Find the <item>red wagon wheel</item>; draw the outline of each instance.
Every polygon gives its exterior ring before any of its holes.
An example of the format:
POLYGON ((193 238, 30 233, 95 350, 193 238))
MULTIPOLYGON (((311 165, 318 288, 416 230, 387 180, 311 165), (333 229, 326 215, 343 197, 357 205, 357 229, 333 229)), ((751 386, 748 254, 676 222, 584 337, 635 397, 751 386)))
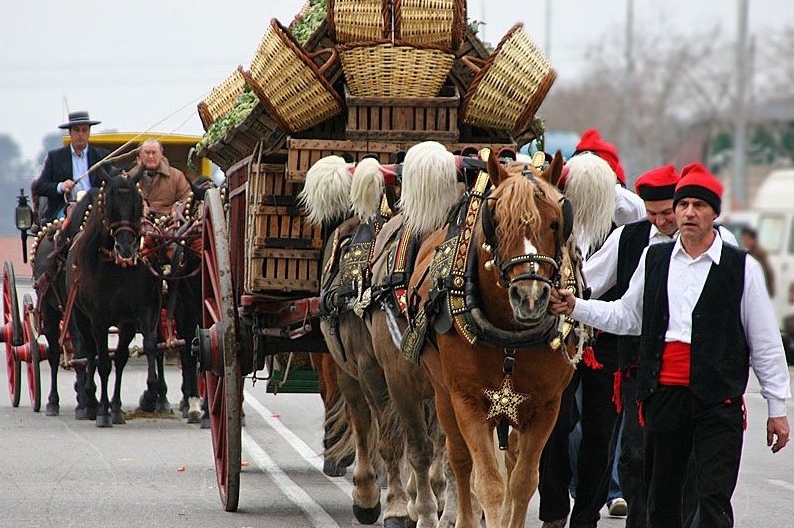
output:
POLYGON ((35 315, 35 304, 31 295, 27 292, 23 297, 22 307, 23 311, 23 319, 24 349, 29 357, 23 358, 26 362, 27 379, 30 399, 34 412, 39 412, 41 405, 41 385, 40 362, 46 358, 46 351, 43 344, 38 343, 38 336, 34 329, 36 328, 34 319, 35 315))
POLYGON ((218 188, 207 191, 204 201, 205 207, 203 230, 202 280, 203 298, 203 324, 205 329, 199 339, 207 398, 211 432, 220 497, 226 511, 236 511, 238 505, 241 461, 241 413, 242 389, 240 369, 237 354, 236 308, 231 274, 230 253, 224 212, 218 188))
POLYGON ((21 345, 23 340, 23 333, 20 319, 13 265, 9 260, 4 263, 3 280, 3 323, 1 335, 2 339, 5 343, 9 393, 13 407, 19 407, 21 392, 21 362, 16 353, 16 347, 21 345))

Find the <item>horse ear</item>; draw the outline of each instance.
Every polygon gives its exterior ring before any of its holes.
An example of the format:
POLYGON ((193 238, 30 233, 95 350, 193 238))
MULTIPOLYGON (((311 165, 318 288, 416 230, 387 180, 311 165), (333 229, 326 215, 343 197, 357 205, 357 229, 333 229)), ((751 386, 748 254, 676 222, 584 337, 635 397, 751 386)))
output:
POLYGON ((501 163, 500 164, 498 153, 491 150, 487 160, 488 175, 489 174, 492 185, 497 186, 507 177, 507 173, 501 163))
POLYGON ((542 177, 553 184, 554 186, 559 187, 558 183, 561 177, 564 164, 563 157, 559 149, 557 150, 550 164, 544 172, 543 171, 542 177))

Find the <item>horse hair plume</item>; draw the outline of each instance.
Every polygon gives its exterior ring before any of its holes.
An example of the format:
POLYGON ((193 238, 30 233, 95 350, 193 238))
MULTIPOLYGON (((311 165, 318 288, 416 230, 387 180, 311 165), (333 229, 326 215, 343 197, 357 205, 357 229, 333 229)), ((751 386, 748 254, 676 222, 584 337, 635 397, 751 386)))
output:
POLYGON ((308 221, 315 225, 347 218, 350 212, 350 192, 352 177, 348 170, 348 164, 341 156, 327 156, 319 160, 308 170, 304 187, 299 196, 299 203, 307 212, 308 221))
POLYGON ((371 158, 365 158, 359 162, 355 169, 352 179, 350 199, 351 206, 354 213, 362 222, 366 222, 374 218, 378 213, 382 195, 384 188, 384 177, 380 167, 378 160, 371 158))
POLYGON ((614 172, 606 161, 594 154, 587 152, 571 157, 566 163, 568 174, 565 184, 565 194, 574 206, 574 216, 573 231, 583 253, 587 255, 601 246, 611 230, 616 205, 615 190, 617 179, 614 172))
POLYGON ((446 222, 450 209, 457 203, 460 193, 457 187, 457 173, 454 155, 438 142, 426 141, 413 146, 407 151, 403 167, 400 207, 404 215, 406 226, 414 229, 418 235, 428 234, 442 227, 446 222))

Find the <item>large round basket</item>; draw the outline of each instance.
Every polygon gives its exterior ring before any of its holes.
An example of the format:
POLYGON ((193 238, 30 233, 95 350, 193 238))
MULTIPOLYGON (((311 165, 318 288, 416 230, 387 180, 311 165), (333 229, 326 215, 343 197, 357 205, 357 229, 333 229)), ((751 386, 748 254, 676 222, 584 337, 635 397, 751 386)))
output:
POLYGON ((391 30, 391 2, 387 0, 328 0, 327 15, 328 28, 330 37, 338 43, 352 43, 350 42, 376 40, 389 37, 391 30))
POLYGON ((465 95, 461 110, 463 122, 472 125, 517 133, 523 132, 528 126, 556 78, 556 73, 538 45, 523 31, 523 25, 519 23, 513 26, 503 38, 492 55, 486 61, 479 61, 471 57, 464 57, 460 60, 476 72, 475 76, 465 95))
POLYGON ((324 73, 336 59, 336 50, 329 48, 307 54, 283 25, 273 19, 258 48, 247 73, 248 83, 273 116, 277 119, 288 132, 293 133, 309 128, 330 118, 342 111, 342 99, 325 78, 324 73), (329 54, 328 58, 319 69, 312 59, 323 54, 329 54))
POLYGON ((453 51, 457 50, 463 38, 466 21, 466 0, 393 0, 394 18, 394 37, 403 42, 418 45, 432 45, 453 51))
POLYGON ((438 95, 451 68, 454 61, 454 55, 438 47, 413 45, 400 42, 380 41, 370 41, 337 46, 350 95, 358 97, 434 97, 438 95))
POLYGON ((212 89, 207 98, 198 103, 198 113, 205 131, 207 131, 212 124, 232 110, 235 106, 239 98, 243 93, 245 85, 245 80, 242 72, 242 68, 238 67, 235 71, 220 84, 212 89))

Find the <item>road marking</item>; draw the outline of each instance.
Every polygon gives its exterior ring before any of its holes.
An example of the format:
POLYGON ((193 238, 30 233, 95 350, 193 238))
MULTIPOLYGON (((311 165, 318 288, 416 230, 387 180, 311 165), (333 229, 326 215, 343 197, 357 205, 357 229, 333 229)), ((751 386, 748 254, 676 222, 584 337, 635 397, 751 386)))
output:
POLYGON ((775 479, 771 479, 767 481, 776 486, 782 487, 790 491, 794 491, 794 484, 791 483, 786 481, 775 479))
POLYGON ((319 455, 298 436, 285 426, 281 420, 273 417, 274 413, 257 400, 254 394, 246 390, 244 398, 244 403, 249 406, 261 416, 269 426, 275 430, 299 455, 333 483, 348 496, 352 496, 353 487, 349 482, 342 478, 336 477, 329 477, 323 473, 323 460, 321 455, 319 455))
POLYGON ((299 508, 309 517, 312 526, 320 528, 339 526, 320 504, 313 500, 300 486, 290 479, 245 430, 242 430, 242 443, 244 448, 254 460, 258 467, 270 477, 281 491, 299 508))

